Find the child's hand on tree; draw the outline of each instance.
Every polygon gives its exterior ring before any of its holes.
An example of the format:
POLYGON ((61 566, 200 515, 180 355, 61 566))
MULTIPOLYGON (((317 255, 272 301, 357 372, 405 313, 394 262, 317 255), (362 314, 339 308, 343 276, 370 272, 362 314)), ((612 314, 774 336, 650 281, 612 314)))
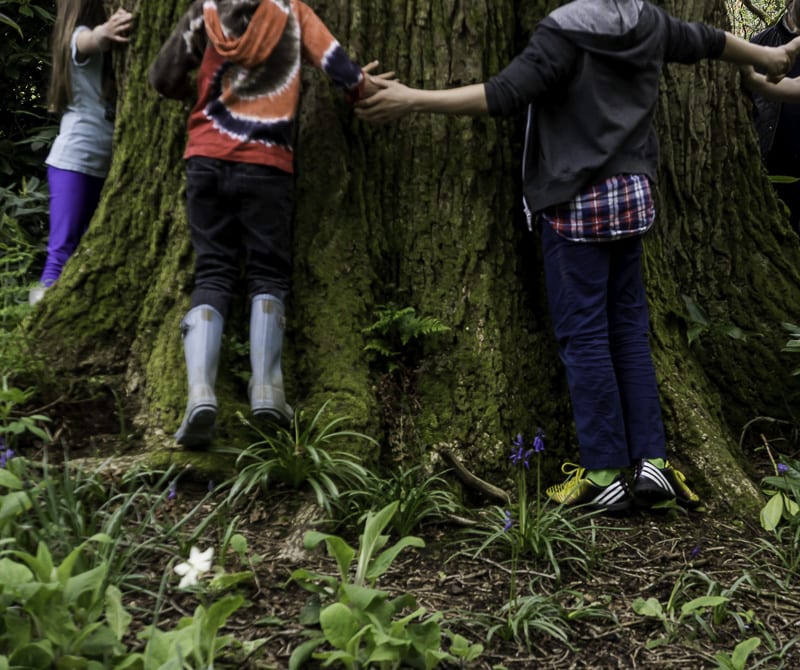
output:
POLYGON ((101 48, 106 49, 110 47, 112 42, 121 43, 128 43, 130 40, 129 33, 132 27, 133 19, 133 14, 123 8, 119 8, 106 22, 96 27, 93 32, 95 33, 101 48))

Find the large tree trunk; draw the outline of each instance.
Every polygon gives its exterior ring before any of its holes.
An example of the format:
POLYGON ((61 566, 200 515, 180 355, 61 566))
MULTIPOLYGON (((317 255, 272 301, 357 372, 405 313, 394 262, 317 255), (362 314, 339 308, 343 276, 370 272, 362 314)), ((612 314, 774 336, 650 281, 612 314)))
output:
MULTIPOLYGON (((330 398, 332 411, 351 416, 355 427, 378 437, 392 458, 418 460, 451 448, 475 471, 501 482, 511 436, 545 428, 553 477, 558 458, 576 458, 577 450, 567 389, 547 317, 537 236, 522 230, 518 176, 521 122, 419 115, 385 127, 369 128, 355 120, 339 94, 320 73, 308 70, 298 135, 294 288, 287 307, 288 333, 284 370, 290 402, 315 409, 330 398), (451 330, 406 348, 401 369, 390 374, 364 351, 364 328, 373 323, 376 306, 390 303, 438 318, 451 330)), ((792 381, 779 351, 785 338, 780 327, 800 300, 800 249, 760 167, 747 105, 733 66, 704 62, 696 67, 670 65, 665 72, 658 120, 663 154, 656 230, 647 238, 645 261, 653 328, 653 349, 660 381, 670 453, 712 500, 753 505, 758 497, 737 441, 744 423, 758 415, 785 415, 792 381), (684 294, 708 313, 714 325, 732 324, 751 334, 746 341, 735 340, 713 327, 690 346, 684 294)), ((160 99, 146 86, 146 68, 187 3, 141 0, 135 8, 139 29, 128 53, 119 108, 114 162, 100 208, 76 256, 38 310, 30 330, 59 388, 74 398, 101 387, 112 407, 132 417, 142 445, 153 454, 168 447, 183 410, 185 385, 179 325, 192 285, 192 259, 184 212, 182 153, 187 107, 160 99)), ((482 81, 500 70, 523 46, 534 23, 559 3, 364 0, 311 2, 353 57, 363 63, 377 57, 410 85, 432 88, 482 81)), ((220 441, 246 441, 234 412, 246 408, 247 358, 239 345, 248 339, 244 299, 235 304, 227 323, 220 380, 220 441)), ((725 25, 724 4, 682 0, 667 7, 682 18, 725 25)))

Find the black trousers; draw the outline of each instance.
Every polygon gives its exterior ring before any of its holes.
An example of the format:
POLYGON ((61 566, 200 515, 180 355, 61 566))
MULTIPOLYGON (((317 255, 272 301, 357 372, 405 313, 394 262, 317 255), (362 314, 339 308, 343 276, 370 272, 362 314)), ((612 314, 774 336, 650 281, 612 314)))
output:
POLYGON ((249 298, 261 294, 270 294, 284 302, 290 287, 291 265, 293 176, 275 167, 191 156, 186 162, 187 184, 187 211, 191 240, 195 254, 195 287, 192 294, 191 305, 209 304, 216 308, 224 317, 240 274, 240 265, 243 260, 249 298))

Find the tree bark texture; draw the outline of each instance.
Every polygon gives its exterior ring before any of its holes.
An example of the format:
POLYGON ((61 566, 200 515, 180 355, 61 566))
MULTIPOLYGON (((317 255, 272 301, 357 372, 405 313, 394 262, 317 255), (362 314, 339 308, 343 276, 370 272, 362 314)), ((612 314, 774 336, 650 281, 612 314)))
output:
MULTIPOLYGON (((537 234, 527 233, 521 216, 519 173, 523 121, 417 115, 386 126, 368 127, 355 119, 340 95, 321 73, 307 69, 297 138, 293 291, 288 303, 284 371, 290 403, 312 410, 329 400, 331 412, 352 416, 353 426, 380 439, 384 459, 428 462, 443 448, 453 449, 471 470, 502 483, 511 439, 518 431, 531 437, 538 426, 548 433, 547 466, 554 478, 561 458, 578 459, 567 388, 547 313, 537 234), (374 309, 390 303, 438 318, 451 329, 404 349, 402 370, 391 372, 366 352, 364 329, 375 320, 374 309)), ((653 349, 661 388, 669 451, 712 501, 755 504, 758 490, 745 474, 747 457, 737 446, 742 426, 755 415, 787 415, 787 399, 795 385, 780 349, 785 339, 780 327, 800 300, 800 247, 761 169, 747 104, 734 67, 718 61, 692 66, 670 65, 665 70, 658 114, 662 159, 655 228, 645 242, 645 269, 651 307, 653 349), (750 335, 736 341, 713 326, 689 347, 685 295, 705 310, 714 326, 732 324, 750 335)), ((188 3, 141 0, 133 5, 138 28, 124 61, 113 164, 100 207, 79 250, 37 312, 29 330, 60 390, 110 389, 138 428, 139 443, 149 450, 169 448, 186 400, 179 324, 192 288, 192 253, 185 220, 182 154, 188 105, 159 99, 146 83, 147 66, 188 3)), ((559 3, 443 0, 325 0, 310 3, 353 57, 362 64, 376 58, 412 87, 439 88, 479 82, 500 71, 525 44, 535 23, 559 3)), ((247 444, 235 411, 246 412, 247 306, 241 298, 227 320, 219 384, 221 442, 247 444)), ((724 3, 681 0, 666 5, 678 17, 725 26, 724 3)))

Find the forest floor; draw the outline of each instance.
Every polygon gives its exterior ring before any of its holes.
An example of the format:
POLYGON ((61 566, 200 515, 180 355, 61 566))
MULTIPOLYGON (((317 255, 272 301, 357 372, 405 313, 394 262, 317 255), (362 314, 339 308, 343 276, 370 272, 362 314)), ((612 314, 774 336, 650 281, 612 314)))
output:
MULTIPOLYGON (((555 557, 563 569, 557 580, 547 562, 522 556, 513 572, 507 553, 494 551, 492 546, 476 555, 477 544, 462 519, 422 526, 413 532, 425 541, 424 548, 405 548, 375 585, 393 596, 409 592, 428 613, 442 612, 442 628, 485 646, 479 658, 463 666, 479 670, 526 669, 725 668, 800 669, 800 524, 780 527, 777 534, 762 530, 758 518, 740 518, 709 500, 699 512, 670 511, 657 513, 636 509, 623 516, 597 516, 580 530, 582 546, 590 548, 589 570, 571 570, 566 549, 555 557), (513 575, 519 601, 531 609, 524 615, 516 609, 516 635, 510 633, 502 609, 508 605, 513 575), (731 656, 738 643, 753 637, 760 641, 747 662, 736 658, 728 665, 719 655, 731 656), (653 598, 659 607, 648 616, 634 609, 634 602, 653 598), (700 607, 694 599, 719 595, 726 599, 723 605, 700 607)), ((287 669, 292 652, 313 630, 301 622, 309 593, 289 578, 299 568, 336 576, 337 564, 321 547, 306 552, 302 537, 309 529, 331 530, 319 524, 320 510, 306 494, 278 490, 250 498, 244 508, 232 510, 195 540, 199 548, 220 547, 232 530, 246 538, 247 561, 230 551, 214 560, 228 571, 253 570, 253 579, 236 587, 248 603, 233 614, 224 630, 239 641, 264 640, 248 658, 222 659, 218 667, 287 669)), ((153 622, 153 613, 158 611, 158 626, 165 630, 191 614, 203 599, 198 592, 178 590, 178 575, 168 575, 182 550, 173 549, 165 562, 165 550, 153 552, 148 564, 136 566, 136 578, 147 587, 124 603, 135 617, 130 639, 153 622)), ((190 514, 195 521, 214 516, 223 504, 224 490, 209 492, 208 476, 187 469, 158 517, 175 523, 190 514)), ((74 449, 71 458, 94 457, 111 447, 100 439, 83 449, 74 449)), ((356 548, 359 528, 336 531, 356 548)), ((476 520, 493 505, 468 509, 464 516, 476 520)), ((765 454, 762 463, 751 464, 765 476, 771 465, 765 454)))
MULTIPOLYGON (((565 572, 558 582, 539 565, 522 559, 515 570, 520 596, 526 595, 526 583, 547 597, 531 615, 528 641, 520 625, 517 641, 498 631, 487 641, 489 626, 504 622, 499 613, 508 602, 511 571, 507 556, 474 555, 474 541, 468 543, 459 524, 427 526, 415 534, 426 540, 425 548, 406 548, 376 585, 394 595, 410 592, 428 612, 444 612, 442 626, 486 647, 480 657, 464 668, 583 668, 596 670, 626 668, 800 668, 800 583, 796 569, 797 545, 786 547, 781 557, 758 548, 777 546, 775 537, 748 521, 727 518, 711 506, 703 513, 654 515, 640 510, 623 517, 597 517, 593 528, 595 556, 589 576, 565 572), (714 658, 718 651, 730 655, 739 642, 754 636, 762 641, 746 666, 720 665, 714 658), (731 599, 717 609, 680 610, 691 598, 719 594, 731 599), (633 611, 634 599, 653 597, 663 606, 663 617, 646 617, 633 611), (548 623, 564 631, 564 641, 547 632, 548 623)), ((235 529, 246 537, 249 555, 258 557, 253 584, 245 594, 250 605, 235 614, 226 630, 240 640, 265 639, 264 645, 242 667, 287 669, 291 651, 306 638, 300 615, 309 594, 288 578, 299 567, 336 576, 336 564, 320 549, 310 554, 302 549, 302 534, 314 524, 303 516, 311 507, 297 494, 253 502, 235 529)), ((159 624, 192 614, 198 596, 172 589, 162 607, 159 624)), ((189 510, 207 495, 203 486, 181 485, 174 503, 189 510)), ((151 565, 154 583, 164 571, 163 559, 151 565)), ((215 503, 205 501, 210 512, 215 503)), ((357 546, 357 537, 347 539, 357 546)))

